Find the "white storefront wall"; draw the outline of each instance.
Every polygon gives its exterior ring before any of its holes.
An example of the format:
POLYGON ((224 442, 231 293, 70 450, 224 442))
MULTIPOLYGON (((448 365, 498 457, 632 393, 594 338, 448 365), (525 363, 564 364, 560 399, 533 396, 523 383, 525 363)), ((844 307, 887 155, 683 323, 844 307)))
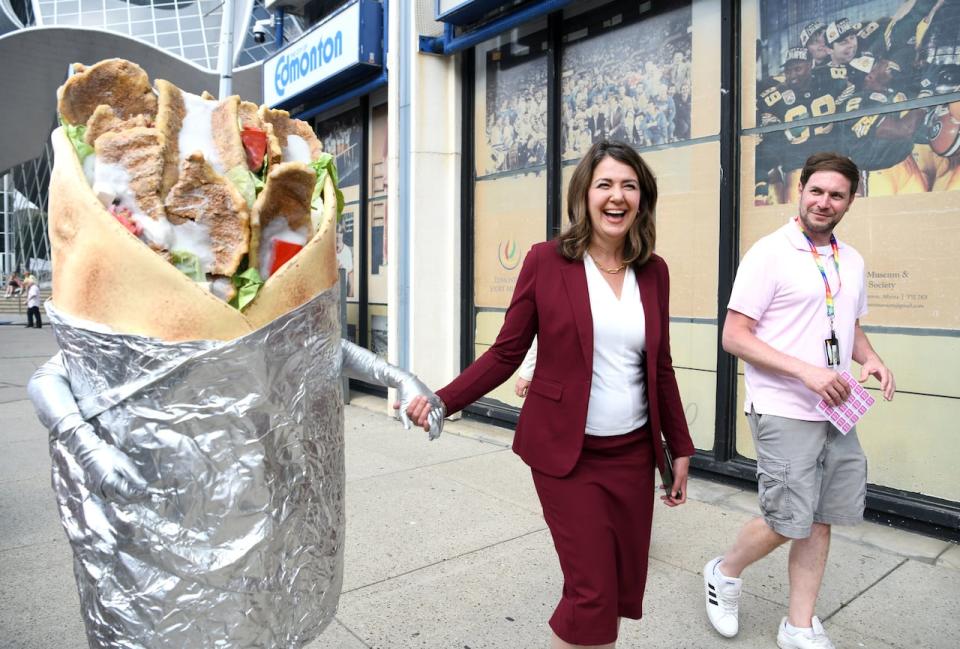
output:
POLYGON ((387 187, 391 214, 388 223, 389 257, 400 263, 388 265, 388 345, 390 362, 406 365, 434 390, 445 384, 460 371, 461 247, 460 179, 462 130, 461 89, 459 58, 420 54, 413 12, 401 9, 401 3, 391 2, 389 22, 391 48, 388 57, 389 82, 388 177, 400 180, 387 187), (405 237, 401 234, 403 218, 408 219, 405 237), (406 164, 405 173, 400 173, 400 164, 406 164))

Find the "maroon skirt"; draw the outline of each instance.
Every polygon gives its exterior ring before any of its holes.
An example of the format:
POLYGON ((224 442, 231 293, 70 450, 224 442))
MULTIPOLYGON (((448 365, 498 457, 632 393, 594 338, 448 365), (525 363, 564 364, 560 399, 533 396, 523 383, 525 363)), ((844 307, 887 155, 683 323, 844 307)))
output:
POLYGON ((558 556, 564 579, 562 596, 549 622, 557 637, 571 644, 591 645, 615 642, 617 637, 619 617, 638 619, 642 616, 642 601, 646 582, 654 497, 654 459, 648 427, 643 427, 628 434, 606 437, 586 435, 582 453, 572 473, 557 479, 532 469, 533 479, 558 556))

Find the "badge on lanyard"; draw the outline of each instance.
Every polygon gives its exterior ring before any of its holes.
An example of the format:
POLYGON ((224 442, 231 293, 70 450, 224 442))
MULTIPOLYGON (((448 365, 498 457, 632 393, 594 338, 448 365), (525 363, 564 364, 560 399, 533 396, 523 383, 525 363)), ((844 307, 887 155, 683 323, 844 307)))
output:
MULTIPOLYGON (((830 326, 830 338, 824 340, 824 348, 827 367, 839 369, 840 361, 839 343, 835 333, 834 324, 834 293, 831 289, 823 263, 815 244, 800 225, 799 219, 795 219, 809 245, 812 255, 820 273, 825 287, 825 294, 826 310, 830 326)), ((833 262, 837 273, 838 281, 840 281, 839 252, 836 237, 831 234, 830 240, 833 262)), ((840 283, 836 293, 839 293, 842 283, 840 283)))
POLYGON ((824 347, 826 359, 826 363, 828 367, 835 368, 839 367, 840 363, 839 344, 838 340, 834 332, 831 330, 831 337, 824 340, 824 347))

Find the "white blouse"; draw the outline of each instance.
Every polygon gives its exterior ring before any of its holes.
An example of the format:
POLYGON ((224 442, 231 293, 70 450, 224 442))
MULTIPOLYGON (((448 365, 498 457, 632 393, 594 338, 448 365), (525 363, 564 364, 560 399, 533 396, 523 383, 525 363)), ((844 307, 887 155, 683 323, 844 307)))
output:
POLYGON ((646 424, 648 405, 644 378, 645 334, 644 312, 635 276, 631 267, 626 268, 621 295, 618 299, 590 256, 585 254, 584 260, 593 324, 593 357, 592 380, 585 433, 592 435, 607 436, 625 434, 646 424))

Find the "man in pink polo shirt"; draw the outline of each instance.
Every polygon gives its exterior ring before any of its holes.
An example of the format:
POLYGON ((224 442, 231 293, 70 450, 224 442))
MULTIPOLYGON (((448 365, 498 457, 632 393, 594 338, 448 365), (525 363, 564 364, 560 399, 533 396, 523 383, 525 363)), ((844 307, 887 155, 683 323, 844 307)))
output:
POLYGON ((821 399, 835 406, 845 402, 851 390, 838 373, 850 368, 851 359, 861 364, 861 382, 871 375, 879 379, 883 396, 890 401, 896 388, 893 375, 875 352, 858 321, 867 312, 863 257, 852 247, 837 240, 832 232, 853 203, 860 171, 849 158, 832 153, 818 153, 808 157, 800 177, 799 215, 755 244, 742 259, 732 291, 722 337, 723 348, 745 361, 746 398, 744 404, 757 452, 758 489, 762 516, 745 524, 729 551, 704 566, 707 617, 718 633, 731 638, 738 632, 738 607, 744 569, 787 541, 791 541, 789 560, 790 593, 788 615, 782 619, 776 640, 782 649, 833 649, 814 608, 826 564, 832 524, 856 524, 862 520, 866 493, 866 460, 854 427, 845 436, 815 408, 821 399))

